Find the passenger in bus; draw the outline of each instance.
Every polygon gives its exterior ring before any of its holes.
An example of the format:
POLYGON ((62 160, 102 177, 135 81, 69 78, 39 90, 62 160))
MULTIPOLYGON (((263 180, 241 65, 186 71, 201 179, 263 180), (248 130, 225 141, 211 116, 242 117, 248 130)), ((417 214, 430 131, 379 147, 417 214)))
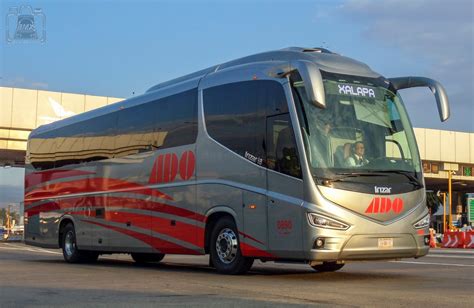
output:
POLYGON ((351 149, 353 145, 352 143, 346 143, 343 145, 341 145, 337 147, 335 152, 334 155, 334 159, 335 167, 343 167, 347 165, 347 160, 352 153, 351 149))
POLYGON ((316 149, 314 149, 315 154, 319 156, 318 160, 321 164, 320 167, 327 167, 332 166, 332 161, 331 157, 333 152, 331 146, 331 135, 332 125, 328 119, 322 119, 320 123, 317 128, 318 129, 318 133, 317 137, 315 141, 316 149))
POLYGON ((365 152, 365 147, 363 142, 362 141, 358 141, 353 144, 352 150, 352 154, 347 158, 346 162, 347 166, 352 167, 360 167, 370 162, 365 158, 364 154, 365 152))

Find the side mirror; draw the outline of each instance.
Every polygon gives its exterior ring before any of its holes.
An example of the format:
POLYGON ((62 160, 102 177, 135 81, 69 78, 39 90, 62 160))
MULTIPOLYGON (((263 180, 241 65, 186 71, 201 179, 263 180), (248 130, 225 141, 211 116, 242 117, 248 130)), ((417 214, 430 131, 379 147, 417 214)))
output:
POLYGON ((267 73, 274 78, 280 78, 288 76, 292 72, 296 70, 300 75, 302 79, 305 89, 307 97, 307 100, 317 107, 322 108, 326 108, 324 86, 322 76, 320 71, 316 64, 310 61, 304 60, 297 60, 284 64, 285 65, 274 66, 272 70, 267 73))
POLYGON ((295 61, 291 61, 290 66, 291 66, 290 71, 297 70, 301 77, 304 84, 307 97, 308 101, 320 108, 326 108, 324 86, 322 77, 321 73, 319 69, 313 62, 302 60, 295 61))
POLYGON ((433 93, 435 97, 437 103, 439 115, 442 122, 446 121, 450 117, 449 101, 445 90, 441 84, 435 80, 423 77, 398 77, 396 78, 391 78, 389 79, 396 91, 397 90, 418 87, 428 87, 433 93))

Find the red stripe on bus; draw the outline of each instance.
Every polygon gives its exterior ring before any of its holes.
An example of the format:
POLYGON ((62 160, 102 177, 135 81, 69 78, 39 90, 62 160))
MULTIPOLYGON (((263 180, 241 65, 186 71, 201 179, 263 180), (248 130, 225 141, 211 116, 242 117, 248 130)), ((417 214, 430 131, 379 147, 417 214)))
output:
POLYGON ((41 212, 46 212, 63 209, 73 209, 82 207, 90 207, 94 208, 101 207, 114 207, 134 209, 147 210, 155 212, 164 213, 203 222, 205 221, 206 217, 198 213, 192 211, 167 204, 139 199, 122 197, 96 196, 89 196, 87 197, 80 197, 61 199, 56 202, 45 203, 25 210, 28 214, 30 216, 36 215, 41 212))
POLYGON ((48 202, 50 203, 45 203, 34 207, 30 209, 25 210, 25 212, 28 216, 29 217, 36 215, 43 212, 48 212, 61 210, 61 209, 60 205, 56 202, 48 202))
POLYGON ((64 214, 71 215, 86 216, 90 216, 89 213, 89 211, 69 211, 64 214))
POLYGON ((110 178, 90 178, 88 179, 83 179, 72 181, 50 184, 27 193, 25 196, 25 203, 30 203, 34 201, 38 201, 49 198, 53 198, 64 195, 106 191, 110 193, 127 192, 152 196, 172 200, 171 197, 155 189, 152 189, 136 183, 110 178))
POLYGON ((240 231, 239 230, 239 235, 240 233, 243 237, 244 235, 244 238, 249 238, 249 239, 254 241, 260 244, 265 245, 264 243, 249 235, 240 231))
POLYGON ((268 252, 245 243, 241 242, 240 245, 241 251, 243 256, 250 257, 258 257, 271 258, 275 258, 275 256, 269 253, 268 252))
POLYGON ((166 235, 182 241, 188 242, 201 248, 204 248, 204 228, 202 228, 179 221, 174 221, 174 225, 170 224, 172 220, 153 216, 133 213, 121 212, 106 212, 104 220, 121 223, 125 223, 130 222, 132 226, 154 231, 154 232, 166 235))
POLYGON ((192 254, 197 255, 202 254, 197 251, 184 247, 174 243, 144 234, 127 229, 108 225, 93 221, 85 220, 81 220, 84 222, 97 225, 102 227, 116 231, 129 236, 133 238, 137 239, 149 245, 163 253, 180 254, 192 254))
POLYGON ((108 207, 113 206, 129 208, 134 208, 147 210, 169 214, 202 222, 206 221, 206 217, 203 215, 186 209, 174 206, 163 203, 138 199, 115 197, 108 197, 107 200, 108 207))
POLYGON ((84 171, 80 170, 45 170, 47 171, 35 172, 25 175, 25 190, 33 186, 50 181, 58 179, 84 175, 95 174, 95 172, 84 171))

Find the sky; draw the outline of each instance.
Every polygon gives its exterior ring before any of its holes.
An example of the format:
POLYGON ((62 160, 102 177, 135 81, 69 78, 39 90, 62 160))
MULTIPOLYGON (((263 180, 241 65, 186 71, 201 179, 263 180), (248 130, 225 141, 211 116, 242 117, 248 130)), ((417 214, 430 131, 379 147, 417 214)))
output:
MULTIPOLYGON (((0 35, 6 36, 0 39, 0 85, 5 86, 118 97, 128 97, 142 93, 155 84, 220 63, 255 53, 293 46, 310 47, 322 47, 366 63, 373 69, 386 77, 415 76, 429 77, 440 81, 446 89, 451 103, 451 119, 441 124, 433 95, 427 88, 408 89, 401 92, 414 126, 459 131, 474 132, 474 69, 473 65, 474 17, 474 0, 397 0, 269 1, 190 1, 98 1, 1 1, 0 35), (45 40, 26 43, 7 42, 6 38, 9 8, 25 4, 41 9, 45 17, 45 40)), ((44 26, 39 18, 37 28, 44 26)))

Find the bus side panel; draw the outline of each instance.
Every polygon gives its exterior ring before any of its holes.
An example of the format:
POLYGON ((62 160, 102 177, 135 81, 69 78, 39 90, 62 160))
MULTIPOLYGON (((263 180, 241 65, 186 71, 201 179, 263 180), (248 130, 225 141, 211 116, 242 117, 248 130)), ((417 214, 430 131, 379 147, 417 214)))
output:
POLYGON ((270 249, 282 258, 294 259, 303 258, 302 225, 306 223, 306 219, 301 219, 303 190, 302 180, 275 172, 268 170, 268 221, 269 243, 270 249))
MULTIPOLYGON (((59 210, 49 211, 44 211, 40 209, 45 203, 42 204, 33 204, 26 208, 25 212, 28 217, 25 224, 25 242, 31 245, 48 248, 59 248, 58 233, 59 222, 62 214, 59 210)), ((58 202, 50 201, 46 204, 49 206, 56 206, 58 202)))
POLYGON ((205 228, 204 221, 204 216, 196 212, 196 188, 194 181, 182 182, 183 185, 161 189, 161 191, 173 199, 165 203, 168 205, 157 205, 165 211, 160 212, 160 208, 151 210, 151 233, 154 240, 153 247, 156 249, 165 253, 182 254, 204 254, 204 232, 205 228), (171 211, 165 210, 167 206, 171 211))
POLYGON ((265 169, 258 166, 214 141, 205 135, 201 135, 198 144, 197 176, 198 180, 197 199, 197 211, 208 216, 213 213, 213 208, 217 208, 224 212, 223 208, 228 208, 233 215, 238 229, 241 246, 244 256, 248 250, 248 255, 259 256, 268 256, 267 249, 266 206, 264 201, 266 180, 265 169), (260 225, 253 226, 246 231, 244 222, 248 218, 244 215, 248 215, 249 222, 261 222, 260 225), (256 211, 246 209, 252 204, 257 206, 256 211))
POLYGON ((149 252, 199 254, 203 252, 203 243, 198 241, 198 235, 204 232, 203 216, 195 212, 195 203, 196 193, 194 171, 195 162, 194 145, 171 148, 130 156, 116 161, 109 170, 102 178, 110 182, 106 186, 110 192, 102 196, 96 196, 92 210, 92 215, 86 219, 94 228, 92 235, 92 249, 97 250, 121 252, 149 252))

